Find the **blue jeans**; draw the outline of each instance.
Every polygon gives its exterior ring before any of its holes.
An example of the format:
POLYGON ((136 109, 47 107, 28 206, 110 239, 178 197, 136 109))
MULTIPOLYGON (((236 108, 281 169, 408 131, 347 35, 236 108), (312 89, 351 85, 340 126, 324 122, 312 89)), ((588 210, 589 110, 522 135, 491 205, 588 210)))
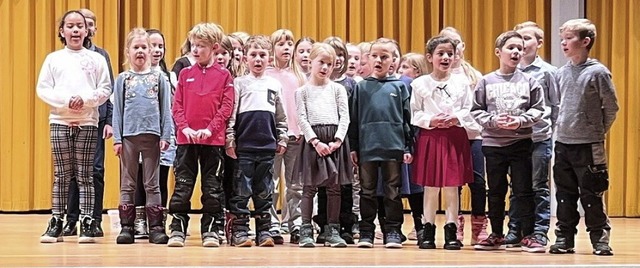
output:
MULTIPOLYGON (((95 200, 93 214, 93 218, 98 221, 102 221, 102 216, 104 192, 104 165, 105 145, 105 141, 102 136, 106 120, 100 120, 97 131, 97 142, 94 160, 93 172, 92 174, 95 190, 95 200)), ((79 190, 77 182, 75 178, 70 181, 67 206, 67 221, 73 221, 78 222, 80 213, 79 204, 79 190)))
POLYGON ((474 216, 482 216, 486 215, 485 211, 487 199, 487 193, 485 175, 485 159, 484 155, 482 151, 482 140, 470 140, 474 178, 473 183, 468 184, 471 194, 471 214, 474 216))
POLYGON ((234 177, 233 182, 233 194, 229 201, 230 205, 229 211, 236 216, 245 215, 249 216, 250 212, 248 208, 249 198, 252 198, 255 209, 254 215, 269 215, 269 210, 272 205, 272 195, 274 190, 273 173, 274 153, 252 153, 238 152, 238 159, 239 175, 234 177))
MULTIPOLYGON (((534 192, 535 212, 534 232, 536 233, 547 234, 550 227, 550 201, 549 178, 550 162, 552 154, 552 150, 553 146, 550 139, 533 143, 532 164, 532 188, 534 192)), ((510 219, 508 225, 510 231, 517 232, 521 229, 521 224, 512 216, 515 210, 520 209, 516 203, 514 203, 514 196, 511 194, 510 201, 512 205, 509 210, 509 217, 510 219)))

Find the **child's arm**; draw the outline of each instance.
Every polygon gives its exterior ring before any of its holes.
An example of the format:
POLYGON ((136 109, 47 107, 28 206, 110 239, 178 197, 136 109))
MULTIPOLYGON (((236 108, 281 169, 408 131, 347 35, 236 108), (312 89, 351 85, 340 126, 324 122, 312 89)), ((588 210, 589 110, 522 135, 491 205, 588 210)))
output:
POLYGON ((407 154, 409 154, 408 157, 411 158, 411 154, 413 146, 414 141, 413 136, 414 138, 413 132, 411 126, 411 117, 410 98, 410 94, 406 86, 403 83, 400 88, 401 89, 401 93, 403 97, 403 105, 402 109, 403 115, 403 126, 405 142, 405 150, 404 148, 405 156, 405 163, 409 164, 411 161, 407 159, 407 154))
POLYGON ((549 103, 546 104, 551 108, 551 113, 550 117, 551 123, 551 127, 554 128, 558 117, 559 111, 560 98, 559 89, 556 76, 555 71, 551 72, 544 73, 547 76, 545 80, 547 82, 548 94, 549 103))
POLYGON ((217 111, 212 120, 207 127, 207 130, 211 133, 217 133, 221 129, 226 127, 227 121, 231 115, 233 109, 235 97, 235 92, 231 76, 227 71, 226 81, 225 79, 224 88, 222 94, 222 100, 220 105, 217 110, 217 111))
POLYGON ((544 101, 544 93, 542 87, 536 79, 532 77, 529 78, 530 90, 530 106, 528 110, 524 113, 518 116, 519 120, 519 128, 527 128, 531 127, 537 123, 543 115, 545 106, 544 101))
POLYGON ((236 146, 235 135, 235 129, 234 129, 236 121, 240 99, 240 95, 241 87, 237 86, 233 88, 235 92, 234 97, 234 107, 231 115, 228 121, 227 125, 225 146, 227 155, 235 160, 237 157, 235 151, 236 146))
POLYGON ((275 98, 275 117, 278 145, 277 153, 281 154, 284 153, 284 149, 281 148, 287 148, 288 137, 287 133, 288 129, 287 118, 286 112, 284 108, 281 96, 282 88, 277 91, 275 98))
POLYGON ((124 98, 123 100, 123 86, 126 74, 122 73, 124 74, 119 75, 114 84, 113 105, 112 121, 114 144, 122 144, 122 132, 123 126, 122 126, 124 98))
POLYGON ((50 106, 56 108, 66 108, 69 106, 69 102, 72 96, 66 92, 61 90, 54 90, 55 84, 55 79, 51 70, 51 62, 50 56, 47 56, 44 61, 40 71, 36 88, 36 92, 38 97, 50 106))
POLYGON ((104 103, 108 99, 112 92, 112 81, 109 77, 109 68, 106 61, 104 57, 100 56, 96 52, 96 62, 97 66, 96 71, 96 75, 97 79, 96 84, 96 91, 85 91, 80 94, 84 106, 91 107, 97 107, 104 103))
POLYGON ((471 113, 475 120, 479 124, 484 128, 493 129, 498 127, 495 120, 496 116, 488 112, 487 113, 486 95, 485 86, 486 80, 482 78, 477 84, 475 89, 474 94, 473 104, 471 109, 471 113))
POLYGON ((350 116, 350 123, 349 128, 347 134, 349 138, 349 142, 350 150, 357 153, 359 150, 359 113, 358 98, 360 86, 360 83, 357 83, 352 92, 351 100, 350 101, 351 105, 350 116))
POLYGON ((172 119, 171 114, 171 87, 166 79, 162 74, 159 74, 159 91, 161 103, 160 102, 161 134, 161 141, 171 142, 172 123, 171 122, 172 119))
POLYGON ((596 73, 594 78, 595 80, 595 84, 599 92, 602 103, 603 123, 605 130, 605 134, 609 131, 616 118, 617 111, 620 109, 617 103, 617 99, 614 86, 611 78, 611 74, 607 71, 607 72, 596 73))
POLYGON ((337 101, 339 119, 338 128, 335 135, 335 139, 337 139, 343 142, 347 133, 350 124, 348 98, 347 89, 340 85, 336 83, 334 90, 336 90, 336 103, 337 101))
MULTIPOLYGON (((181 133, 185 134, 186 138, 190 140, 191 136, 185 133, 184 129, 190 129, 187 122, 184 109, 184 90, 183 88, 184 82, 179 82, 174 95, 174 99, 172 107, 172 112, 173 118, 175 125, 175 129, 176 133, 181 133)), ((184 79, 184 76, 182 76, 178 79, 184 79)), ((191 128, 190 134, 194 132, 191 128)), ((178 134, 175 135, 178 136, 178 134)))
POLYGON ((317 135, 313 130, 308 120, 307 110, 306 108, 308 99, 307 101, 306 95, 305 88, 304 86, 297 89, 295 95, 296 111, 298 115, 298 124, 304 137, 306 140, 306 142, 311 142, 315 139, 317 139, 317 135))
POLYGON ((463 90, 463 95, 461 101, 461 105, 458 110, 454 110, 454 115, 458 121, 458 124, 462 127, 466 128, 467 127, 465 122, 469 122, 474 120, 470 113, 473 101, 472 100, 472 95, 471 91, 470 86, 465 84, 463 90))
POLYGON ((435 116, 432 112, 427 109, 425 109, 424 104, 426 100, 427 105, 435 107, 437 106, 432 97, 432 92, 422 87, 420 79, 416 83, 412 83, 412 88, 413 88, 409 103, 410 103, 411 119, 411 124, 418 127, 425 129, 432 129, 436 128, 432 121, 435 116))

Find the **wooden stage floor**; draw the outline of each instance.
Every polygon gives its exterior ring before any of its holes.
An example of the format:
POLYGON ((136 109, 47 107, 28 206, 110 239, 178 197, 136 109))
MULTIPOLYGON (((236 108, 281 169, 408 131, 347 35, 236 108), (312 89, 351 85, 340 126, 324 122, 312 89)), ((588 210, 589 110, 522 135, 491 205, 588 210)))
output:
MULTIPOLYGON (((99 239, 97 244, 77 244, 77 237, 66 237, 64 242, 53 244, 39 244, 39 236, 44 232, 49 215, 0 214, 0 228, 4 243, 0 244, 0 266, 159 266, 323 266, 327 267, 342 266, 447 266, 458 267, 467 266, 502 267, 527 266, 546 266, 550 267, 567 266, 581 267, 586 266, 640 266, 640 258, 636 246, 640 246, 640 219, 615 218, 611 220, 613 228, 611 245, 616 256, 605 257, 593 256, 584 225, 581 223, 577 240, 576 254, 566 255, 536 254, 517 251, 505 251, 483 252, 473 250, 471 246, 465 246, 461 251, 447 251, 443 249, 429 250, 421 250, 411 241, 406 241, 403 249, 385 249, 379 240, 373 249, 361 249, 351 246, 345 249, 337 249, 318 247, 312 249, 302 248, 287 243, 273 248, 236 248, 225 245, 219 248, 202 248, 198 227, 200 218, 197 214, 192 217, 190 230, 193 235, 187 238, 187 245, 183 248, 169 248, 164 245, 151 245, 145 240, 138 240, 134 245, 116 245, 115 240, 116 235, 110 232, 109 217, 105 214, 104 225, 106 236, 99 239)), ((439 228, 436 234, 438 246, 442 246, 443 240, 442 227, 443 215, 438 215, 439 228)), ((412 222, 409 216, 405 215, 405 234, 411 229, 412 222)), ((550 234, 551 241, 555 240, 554 234, 550 234)), ((470 225, 465 232, 470 233, 470 225)))

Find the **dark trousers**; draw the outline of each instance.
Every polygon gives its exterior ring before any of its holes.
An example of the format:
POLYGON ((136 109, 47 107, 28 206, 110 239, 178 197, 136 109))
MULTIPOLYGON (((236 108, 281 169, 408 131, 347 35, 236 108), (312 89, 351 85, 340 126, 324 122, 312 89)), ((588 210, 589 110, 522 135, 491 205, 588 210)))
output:
POLYGON ((532 149, 532 139, 525 139, 504 147, 497 147, 483 146, 482 150, 485 156, 489 190, 488 195, 489 211, 488 216, 491 222, 492 232, 498 234, 503 234, 503 224, 505 216, 505 200, 509 185, 507 175, 510 172, 513 202, 518 209, 513 211, 513 217, 522 223, 520 232, 527 236, 533 232, 534 195, 532 188, 532 163, 531 159, 532 149))
POLYGON ((485 157, 482 151, 482 140, 470 140, 470 146, 472 155, 472 159, 474 179, 473 183, 469 183, 468 185, 470 189, 471 197, 471 214, 474 216, 486 216, 487 190, 485 175, 485 157))
MULTIPOLYGON (((214 146, 190 144, 188 145, 178 145, 174 162, 175 184, 175 188, 169 204, 169 212, 183 218, 187 223, 189 219, 187 214, 191 208, 191 199, 198 172, 198 166, 200 166, 201 184, 202 195, 201 198, 203 216, 201 222, 201 232, 205 232, 209 230, 212 222, 222 223, 223 214, 222 210, 225 198, 222 186, 222 169, 224 165, 224 149, 219 146, 214 146)), ((171 226, 171 230, 186 230, 188 226, 181 226, 182 222, 174 217, 171 226)))
MULTIPOLYGON (((352 212, 353 202, 353 188, 352 184, 338 186, 340 187, 337 192, 332 190, 330 196, 338 194, 340 196, 339 205, 338 221, 332 222, 332 216, 327 216, 328 214, 335 213, 328 207, 332 206, 327 202, 332 202, 327 197, 328 187, 318 187, 317 191, 318 197, 318 215, 313 219, 316 219, 316 223, 322 227, 329 223, 339 223, 341 226, 341 232, 346 232, 351 233, 353 225, 355 224, 357 216, 352 212)), ((305 201, 304 187, 303 190, 303 204, 305 201)), ((304 216, 303 214, 303 223, 307 223, 304 216)), ((312 202, 313 196, 310 196, 312 202)))
POLYGON ((403 220, 403 207, 400 194, 401 180, 401 161, 372 161, 370 162, 364 162, 360 163, 359 169, 361 189, 361 204, 360 202, 362 220, 360 227, 361 232, 366 232, 373 233, 375 229, 374 218, 375 220, 378 208, 378 202, 376 194, 378 179, 378 168, 381 172, 384 191, 383 203, 385 208, 385 223, 383 229, 384 233, 394 230, 400 233, 403 220))
MULTIPOLYGON (((105 140, 102 138, 106 120, 101 120, 98 125, 97 134, 97 141, 95 154, 93 164, 93 174, 92 172, 93 183, 95 190, 95 200, 93 214, 93 218, 98 221, 102 221, 102 217, 104 193, 104 171, 105 140)), ((68 201, 67 206, 67 221, 78 221, 80 213, 79 204, 79 191, 77 182, 75 178, 72 178, 69 185, 68 201)))
POLYGON ((556 186, 557 212, 557 231, 564 236, 574 236, 577 232, 576 228, 580 219, 577 202, 581 201, 585 214, 585 224, 590 235, 591 243, 608 243, 611 226, 604 206, 603 195, 608 187, 608 174, 606 160, 606 155, 603 143, 585 144, 564 144, 556 141, 555 146, 554 181, 556 186))
MULTIPOLYGON (((272 195, 274 190, 273 175, 273 171, 274 153, 254 153, 238 152, 238 166, 239 170, 238 175, 233 180, 233 195, 230 199, 229 206, 230 213, 240 217, 248 217, 250 214, 248 207, 249 198, 253 199, 254 209, 254 215, 264 218, 270 218, 269 214, 269 210, 272 205, 272 195)), ((268 223, 266 227, 268 230, 268 223)))
MULTIPOLYGON (((534 228, 534 232, 546 235, 548 232, 550 225, 550 201, 549 178, 550 162, 552 154, 552 146, 551 139, 533 143, 532 164, 532 185, 534 193, 535 213, 534 228)), ((520 224, 512 214, 520 208, 513 204, 513 194, 510 200, 512 203, 509 213, 510 219, 508 225, 510 230, 520 230, 520 224)))
POLYGON ((228 211, 230 208, 230 199, 233 195, 233 181, 235 177, 239 176, 238 160, 230 157, 225 154, 224 157, 225 160, 223 182, 222 184, 225 195, 225 202, 224 206, 228 211))
MULTIPOLYGON (((159 187, 160 191, 161 203, 162 207, 167 207, 168 189, 168 179, 170 168, 170 166, 159 165, 159 187)), ((146 206, 146 193, 144 189, 143 178, 143 169, 141 163, 139 166, 135 194, 135 206, 146 206)))

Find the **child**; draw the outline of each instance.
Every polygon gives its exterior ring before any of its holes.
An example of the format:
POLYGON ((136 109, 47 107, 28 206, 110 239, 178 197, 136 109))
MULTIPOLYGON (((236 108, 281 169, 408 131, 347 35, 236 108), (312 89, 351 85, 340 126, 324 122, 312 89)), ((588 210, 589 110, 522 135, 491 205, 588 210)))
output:
POLYGON ((248 236, 250 213, 248 209, 248 201, 252 199, 255 209, 256 245, 263 247, 272 247, 275 243, 270 232, 271 218, 269 210, 272 206, 274 154, 282 155, 286 151, 287 141, 287 124, 285 112, 280 96, 282 86, 277 80, 264 74, 265 70, 269 63, 272 47, 266 36, 253 36, 245 43, 244 58, 251 73, 235 79, 236 95, 234 111, 228 123, 226 143, 226 154, 232 158, 239 160, 239 174, 234 178, 233 187, 233 194, 230 198, 230 211, 233 215, 231 245, 242 247, 251 247, 253 243, 248 236))
MULTIPOLYGON (((518 68, 522 71, 531 75, 537 79, 543 90, 545 101, 544 113, 541 119, 533 128, 532 181, 535 206, 534 223, 523 224, 516 222, 514 217, 510 216, 509 225, 509 232, 505 238, 508 246, 510 237, 515 237, 517 242, 521 244, 523 250, 530 252, 546 252, 547 234, 550 224, 549 172, 552 149, 551 139, 558 112, 559 97, 555 77, 556 67, 542 60, 538 54, 538 49, 542 47, 544 34, 537 24, 529 21, 516 25, 514 29, 521 34, 524 40, 524 54, 518 68), (533 235, 525 238, 520 241, 523 225, 530 226, 534 230, 525 230, 526 234, 533 231, 533 235)), ((511 205, 509 211, 510 215, 519 208, 511 205)))
POLYGON ((384 204, 386 212, 386 222, 384 227, 385 239, 385 247, 392 248, 402 247, 401 234, 401 227, 403 220, 403 209, 399 189, 401 183, 402 163, 410 163, 412 159, 410 151, 413 140, 410 126, 409 93, 405 84, 394 77, 387 76, 393 60, 393 54, 396 48, 392 40, 384 38, 380 38, 373 43, 369 57, 373 68, 372 76, 358 83, 353 93, 352 100, 351 121, 349 133, 352 163, 358 165, 361 189, 361 209, 362 221, 360 225, 360 238, 357 246, 369 248, 373 247, 375 226, 374 221, 378 204, 376 197, 376 191, 378 180, 378 169, 381 169, 382 177, 385 191, 384 204))
POLYGON ((241 36, 243 35, 239 33, 233 33, 228 36, 230 41, 233 48, 232 58, 231 65, 229 69, 235 77, 248 74, 247 73, 246 67, 242 60, 243 54, 244 40, 241 36))
MULTIPOLYGON (((136 238, 148 238, 148 228, 146 210, 145 206, 147 202, 146 197, 146 190, 144 186, 144 165, 141 163, 138 168, 137 178, 135 192, 135 196, 136 218, 134 224, 134 233, 136 238)), ((158 184, 160 191, 160 202, 163 208, 166 208, 168 196, 168 179, 169 171, 175 158, 176 147, 173 120, 169 120, 171 134, 168 149, 160 151, 159 174, 158 184)), ((160 31, 156 29, 147 29, 146 31, 149 36, 151 46, 150 63, 151 70, 163 75, 161 77, 168 82, 176 79, 173 74, 168 71, 164 58, 165 52, 165 41, 164 37, 160 31)), ((175 89, 170 82, 169 87, 170 97, 169 104, 171 104, 173 99, 173 94, 175 89)), ((166 210, 163 209, 163 219, 162 226, 165 226, 166 214, 166 210)), ((171 116, 170 111, 167 115, 171 116)))
POLYGON ((447 204, 446 209, 446 223, 444 227, 445 241, 444 248, 450 250, 459 250, 460 246, 456 238, 459 195, 457 188, 472 180, 471 152, 464 127, 475 119, 470 116, 471 100, 471 92, 465 78, 451 75, 451 66, 455 56, 455 42, 450 38, 443 36, 437 36, 430 39, 426 46, 426 58, 433 67, 433 71, 430 75, 422 76, 414 80, 411 85, 413 89, 411 99, 412 124, 420 128, 416 140, 416 147, 412 178, 418 184, 424 186, 424 225, 419 247, 423 249, 435 249, 435 216, 439 202, 439 193, 441 188, 447 204))
MULTIPOLYGON (((294 244, 298 243, 300 225, 302 224, 300 212, 300 204, 302 196, 302 186, 301 181, 293 180, 293 168, 303 142, 298 122, 298 118, 295 105, 295 91, 300 85, 298 80, 291 67, 293 65, 294 45, 294 40, 293 33, 287 29, 279 29, 272 33, 270 37, 273 50, 274 60, 272 65, 266 68, 265 75, 275 78, 282 86, 281 99, 286 111, 287 127, 287 133, 288 139, 286 152, 282 155, 276 155, 274 161, 274 183, 279 184, 280 179, 283 179, 285 183, 285 188, 279 191, 284 195, 285 204, 282 207, 282 225, 281 225, 276 211, 273 206, 270 211, 272 218, 271 234, 277 244, 283 244, 284 240, 281 235, 281 232, 291 232, 290 242, 294 244), (284 163, 284 177, 282 177, 282 167, 284 163)), ((277 195, 274 194, 273 204, 276 205, 277 195)))
POLYGON ((191 51, 193 48, 191 42, 187 36, 181 48, 181 56, 175 61, 173 66, 171 70, 172 76, 170 77, 175 77, 175 81, 171 81, 173 86, 177 88, 177 83, 181 70, 187 67, 191 66, 196 63, 196 59, 192 55, 191 51))
POLYGON ((294 73, 298 79, 299 84, 301 85, 305 84, 310 71, 310 62, 309 57, 312 45, 315 43, 315 40, 309 37, 302 37, 295 43, 293 57, 293 68, 294 73))
MULTIPOLYGON (((486 230, 488 219, 487 221, 486 212, 487 193, 485 175, 485 159, 482 150, 482 127, 475 121, 469 123, 465 128, 470 143, 473 165, 474 179, 473 183, 468 184, 471 196, 471 222, 472 226, 471 245, 474 245, 488 237, 486 230)), ((466 46, 458 30, 452 27, 446 27, 440 31, 440 35, 446 36, 452 39, 457 43, 456 50, 456 56, 452 66, 452 74, 465 76, 470 84, 470 89, 473 94, 473 92, 482 74, 478 71, 468 62, 464 58, 464 53, 466 46)), ((463 246, 464 236, 464 216, 460 214, 457 220, 458 229, 456 235, 460 245, 463 246)), ((462 192, 462 186, 458 190, 462 192)))
POLYGON ((63 222, 67 201, 70 180, 75 177, 79 189, 80 211, 80 226, 79 243, 95 243, 96 222, 94 218, 94 185, 91 172, 93 168, 99 118, 98 107, 106 101, 111 93, 111 86, 106 59, 100 55, 83 47, 90 43, 87 23, 82 13, 76 10, 70 10, 63 15, 58 26, 59 38, 66 48, 50 53, 44 60, 38 79, 36 91, 38 97, 51 107, 49 119, 51 131, 50 135, 54 168, 54 178, 52 190, 52 216, 48 223, 47 229, 40 239, 40 243, 54 243, 63 241, 63 222))
MULTIPOLYGON (((98 107, 99 117, 97 133, 97 142, 92 174, 95 190, 95 204, 93 216, 96 222, 94 232, 96 237, 103 237, 104 233, 101 225, 104 194, 104 168, 105 140, 110 138, 113 134, 112 123, 112 103, 108 100, 98 107)), ((79 205, 79 189, 74 177, 70 182, 67 209, 67 223, 64 228, 63 236, 73 236, 77 235, 77 231, 76 224, 79 219, 80 214, 79 205)), ((96 33, 97 29, 96 22, 97 22, 95 14, 91 11, 87 9, 80 9, 87 22, 89 33, 87 37, 89 41, 84 48, 97 52, 104 57, 107 63, 111 85, 113 85, 113 75, 111 67, 110 58, 108 52, 91 42, 96 33)))
POLYGON ((135 206, 136 178, 138 178, 139 158, 142 154, 143 184, 146 194, 145 212, 149 220, 149 243, 166 244, 168 239, 165 230, 163 215, 164 209, 161 202, 158 173, 160 157, 160 150, 165 151, 169 147, 171 136, 171 88, 168 80, 159 72, 150 69, 150 54, 152 47, 148 33, 142 28, 135 28, 128 34, 125 52, 131 70, 119 74, 115 84, 114 95, 114 150, 116 155, 120 157, 120 198, 119 213, 122 229, 116 240, 118 244, 130 244, 134 242, 134 223, 137 212, 135 206))
POLYGON ((361 58, 360 64, 360 68, 358 72, 358 76, 363 79, 369 77, 372 72, 372 68, 370 63, 369 65, 369 53, 373 44, 370 42, 362 42, 358 44, 359 49, 360 47, 362 57, 361 58))
POLYGON ((357 82, 361 81, 363 79, 357 75, 360 68, 360 63, 362 55, 362 53, 360 49, 356 46, 350 43, 349 43, 347 44, 346 45, 348 54, 347 65, 347 69, 345 73, 346 76, 352 78, 357 82))
POLYGON ((574 19, 566 22, 560 27, 561 43, 565 57, 570 61, 556 72, 561 98, 557 123, 557 139, 555 146, 554 181, 557 189, 556 198, 558 202, 557 213, 558 220, 555 232, 557 241, 550 248, 550 253, 559 254, 574 252, 576 228, 580 218, 577 205, 578 198, 582 204, 585 214, 585 223, 595 255, 614 255, 609 243, 611 226, 604 205, 603 196, 608 187, 608 177, 605 146, 605 136, 611 127, 619 109, 610 71, 603 65, 588 55, 595 41, 597 28, 588 19, 574 19))
POLYGON ((223 150, 225 135, 226 123, 232 112, 234 96, 233 83, 230 72, 214 62, 213 53, 220 45, 224 33, 220 26, 212 23, 200 23, 193 28, 189 37, 193 46, 192 54, 197 63, 182 70, 179 75, 179 80, 172 109, 177 135, 177 148, 174 169, 176 180, 175 189, 170 201, 169 210, 173 217, 171 225, 171 236, 168 243, 169 247, 184 247, 189 218, 187 214, 191 209, 190 201, 197 176, 199 163, 202 180, 202 215, 200 228, 203 247, 218 247, 220 243, 219 231, 223 228, 223 208, 224 196, 222 185, 223 150))
POLYGON ((519 209, 513 213, 514 218, 522 222, 532 221, 534 208, 531 173, 532 169, 531 155, 532 151, 532 126, 538 122, 544 111, 544 99, 542 89, 537 81, 532 77, 522 72, 516 68, 521 59, 524 43, 521 35, 514 31, 502 33, 496 40, 495 47, 495 54, 500 60, 500 68, 482 78, 476 87, 472 112, 475 119, 483 128, 482 135, 483 139, 482 150, 485 156, 489 190, 488 189, 489 215, 492 231, 488 238, 479 242, 473 248, 480 250, 488 250, 505 249, 505 239, 503 231, 503 226, 505 206, 505 198, 509 184, 506 173, 510 172, 512 192, 515 197, 513 202, 519 209))
POLYGON ((401 76, 405 76, 412 79, 416 79, 418 77, 423 75, 428 74, 427 62, 425 56, 417 53, 408 53, 403 55, 400 61, 400 66, 398 72, 401 76))
MULTIPOLYGON (((353 177, 352 170, 349 158, 349 147, 347 142, 343 142, 349 126, 349 115, 347 91, 339 84, 331 81, 330 77, 336 61, 336 52, 330 44, 318 43, 313 45, 310 57, 310 64, 311 74, 307 83, 296 91, 296 103, 299 116, 299 124, 307 143, 302 149, 296 165, 296 174, 300 176, 304 186, 302 206, 303 224, 301 231, 300 247, 314 247, 313 230, 311 223, 311 216, 313 212, 313 199, 319 187, 325 187, 326 194, 324 209, 319 207, 323 200, 318 199, 318 215, 325 214, 327 225, 323 226, 325 231, 325 246, 338 247, 346 247, 347 243, 341 236, 341 224, 344 220, 341 192, 347 194, 351 199, 351 191, 341 190, 341 185, 350 185, 353 177)), ((352 203, 345 207, 350 211, 352 203)), ((347 229, 350 235, 351 225, 347 229)), ((353 226, 353 218, 349 223, 353 226)))

